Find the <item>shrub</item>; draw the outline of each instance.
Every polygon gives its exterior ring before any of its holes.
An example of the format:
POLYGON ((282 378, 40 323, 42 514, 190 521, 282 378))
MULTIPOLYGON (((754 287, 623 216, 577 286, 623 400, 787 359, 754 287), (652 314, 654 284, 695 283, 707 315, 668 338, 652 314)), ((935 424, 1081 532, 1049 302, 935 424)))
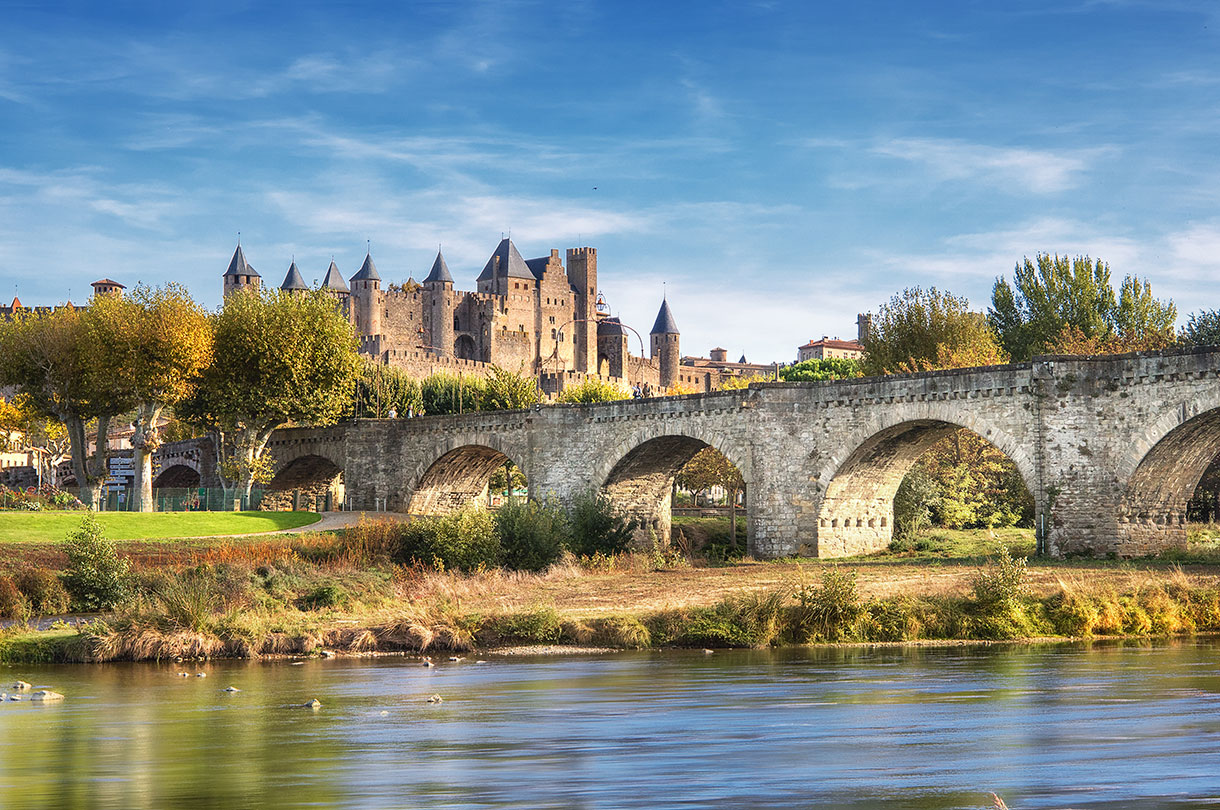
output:
POLYGON ((314 610, 327 608, 344 607, 350 602, 351 597, 346 589, 335 583, 326 583, 315 588, 305 595, 299 600, 301 608, 305 610, 314 610))
POLYGON ((564 511, 553 502, 521 501, 509 500, 495 512, 495 522, 502 549, 502 560, 505 567, 519 570, 542 571, 559 559, 568 540, 568 519, 564 511))
POLYGON ((471 570, 484 567, 494 567, 500 564, 502 549, 493 515, 481 509, 472 508, 449 515, 414 519, 403 527, 396 561, 404 564, 430 566, 445 569, 471 570))
POLYGON ((70 606, 70 597, 63 584, 54 572, 44 569, 29 569, 19 574, 16 581, 17 586, 23 594, 33 612, 40 615, 55 615, 67 612, 70 606))
POLYGON ((980 571, 973 582, 974 598, 984 608, 1002 607, 1016 604, 1026 593, 1024 581, 1027 573, 1027 558, 1018 558, 1012 555, 1007 546, 1001 543, 998 555, 992 564, 980 571))
POLYGON ((212 627, 214 615, 222 609, 222 603, 209 581, 199 574, 168 577, 159 587, 154 596, 169 624, 175 628, 198 633, 208 632, 212 627))
POLYGON ((633 520, 627 520, 617 514, 610 499, 602 492, 586 492, 576 496, 571 509, 571 529, 570 550, 578 556, 592 556, 597 553, 610 555, 622 553, 630 547, 633 534, 639 523, 633 520))
POLYGON ((77 530, 69 534, 66 543, 68 561, 63 580, 77 610, 89 612, 113 609, 129 597, 132 587, 128 561, 120 556, 114 543, 106 538, 94 514, 90 512, 85 517, 77 530))
POLYGON ((861 615, 863 610, 856 588, 856 572, 842 572, 835 566, 823 569, 820 585, 805 584, 794 593, 797 605, 792 612, 792 631, 798 642, 807 642, 816 638, 835 642, 848 635, 861 615))
POLYGON ((489 635, 496 641, 512 641, 522 643, 553 644, 559 642, 562 636, 562 623, 559 615, 553 606, 537 605, 527 610, 502 616, 492 620, 480 633, 481 637, 489 635))
POLYGON ((21 618, 25 615, 27 604, 25 599, 15 583, 10 577, 0 575, 0 618, 12 619, 21 618))

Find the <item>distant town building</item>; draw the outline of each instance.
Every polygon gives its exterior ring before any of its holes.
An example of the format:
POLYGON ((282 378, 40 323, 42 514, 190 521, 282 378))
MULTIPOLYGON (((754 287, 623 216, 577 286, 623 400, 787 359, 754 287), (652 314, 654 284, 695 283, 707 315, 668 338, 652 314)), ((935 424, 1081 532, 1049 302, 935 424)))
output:
POLYGON ((871 328, 871 314, 859 314, 857 320, 858 335, 856 340, 842 340, 837 337, 832 338, 824 334, 820 340, 811 340, 807 343, 797 348, 797 362, 802 362, 813 359, 828 359, 832 358, 861 359, 864 354, 864 344, 871 328))

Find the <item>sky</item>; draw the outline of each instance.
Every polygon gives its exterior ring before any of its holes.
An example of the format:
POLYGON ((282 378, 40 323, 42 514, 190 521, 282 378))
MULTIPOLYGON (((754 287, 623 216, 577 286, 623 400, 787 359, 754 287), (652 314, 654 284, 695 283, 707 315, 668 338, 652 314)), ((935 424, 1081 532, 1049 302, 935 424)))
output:
POLYGON ((598 248, 600 286, 612 310, 646 337, 663 295, 668 295, 685 353, 703 356, 715 345, 755 362, 790 361, 809 338, 854 336, 856 318, 907 286, 937 286, 986 309, 995 279, 1035 253, 1086 254, 1109 262, 1115 279, 1137 274, 1178 305, 1180 316, 1220 304, 1220 17, 1217 3, 1105 0, 1046 2, 634 2, 627 0, 360 3, 61 3, 0 1, 0 299, 17 292, 25 305, 87 299, 89 282, 105 276, 127 284, 182 282, 210 309, 220 304, 221 278, 237 241, 265 280, 278 286, 294 257, 307 282, 320 281, 332 257, 350 278, 369 247, 385 283, 424 278, 440 246, 459 289, 469 289, 503 233, 529 258, 583 244, 598 248))

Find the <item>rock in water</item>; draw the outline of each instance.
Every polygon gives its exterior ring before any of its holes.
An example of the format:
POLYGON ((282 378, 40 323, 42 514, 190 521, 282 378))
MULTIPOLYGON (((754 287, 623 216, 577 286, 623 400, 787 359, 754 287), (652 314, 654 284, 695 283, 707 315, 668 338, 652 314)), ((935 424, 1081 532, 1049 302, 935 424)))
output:
POLYGON ((434 665, 430 660, 426 660, 423 662, 423 666, 429 668, 434 666, 434 665))
POLYGON ((434 694, 427 699, 427 702, 431 704, 439 704, 443 702, 443 698, 438 694, 434 694))
POLYGON ((64 700, 64 695, 50 690, 39 690, 31 695, 31 701, 36 702, 53 702, 64 700))
POLYGON ((10 701, 16 702, 21 700, 21 696, 16 694, 11 694, 6 698, 10 701))
POLYGON ((314 699, 304 704, 304 707, 308 708, 315 709, 321 708, 322 704, 316 699, 314 699))
POLYGON ((227 686, 223 691, 229 693, 236 693, 242 691, 238 688, 231 686, 227 686))
POLYGON ((32 688, 30 683, 19 680, 10 685, 10 688, 16 691, 28 691, 32 688))

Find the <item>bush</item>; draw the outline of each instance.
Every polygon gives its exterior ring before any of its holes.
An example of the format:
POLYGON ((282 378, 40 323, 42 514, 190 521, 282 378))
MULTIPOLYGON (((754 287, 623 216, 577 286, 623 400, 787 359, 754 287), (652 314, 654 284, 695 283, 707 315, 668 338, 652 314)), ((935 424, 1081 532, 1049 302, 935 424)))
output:
POLYGON ((798 603, 793 612, 791 625, 797 641, 803 643, 816 639, 822 639, 835 642, 850 634, 863 611, 856 588, 856 572, 842 572, 836 566, 823 569, 820 585, 806 584, 793 594, 798 603))
POLYGON ((55 615, 67 612, 70 606, 70 597, 63 584, 54 572, 44 569, 28 569, 17 576, 16 584, 28 602, 30 610, 39 615, 55 615))
POLYGON ((351 601, 351 596, 345 588, 335 583, 326 583, 315 588, 299 600, 302 610, 315 610, 327 608, 345 607, 351 601))
POLYGON ((213 618, 222 606, 221 600, 214 590, 212 583, 198 572, 192 575, 169 576, 157 589, 155 598, 168 622, 177 629, 200 633, 209 631, 213 623, 213 618))
POLYGON ((415 519, 404 525, 395 561, 411 565, 415 564, 445 569, 471 570, 501 565, 502 548, 493 515, 481 509, 472 508, 448 515, 415 519))
POLYGON ((576 496, 571 509, 571 529, 570 550, 578 556, 592 556, 598 553, 609 555, 622 553, 630 547, 634 531, 638 526, 637 521, 625 519, 615 512, 612 502, 603 492, 587 492, 576 496))
POLYGON ((25 599, 13 580, 6 576, 0 576, 0 618, 13 619, 21 618, 25 615, 27 604, 25 599))
POLYGON ((559 559, 568 540, 568 521, 566 513, 554 503, 541 503, 529 500, 521 501, 509 500, 495 512, 495 522, 502 549, 502 561, 504 566, 511 569, 533 571, 542 571, 559 559))
POLYGON ((62 579, 76 609, 87 612, 109 610, 120 604, 129 597, 133 586, 128 561, 120 556, 114 543, 106 538, 94 514, 89 512, 77 530, 69 534, 66 543, 68 564, 62 579))
POLYGON ((631 392, 613 384, 596 379, 587 379, 578 385, 565 387, 557 398, 557 402, 562 403, 585 404, 631 399, 631 392))

